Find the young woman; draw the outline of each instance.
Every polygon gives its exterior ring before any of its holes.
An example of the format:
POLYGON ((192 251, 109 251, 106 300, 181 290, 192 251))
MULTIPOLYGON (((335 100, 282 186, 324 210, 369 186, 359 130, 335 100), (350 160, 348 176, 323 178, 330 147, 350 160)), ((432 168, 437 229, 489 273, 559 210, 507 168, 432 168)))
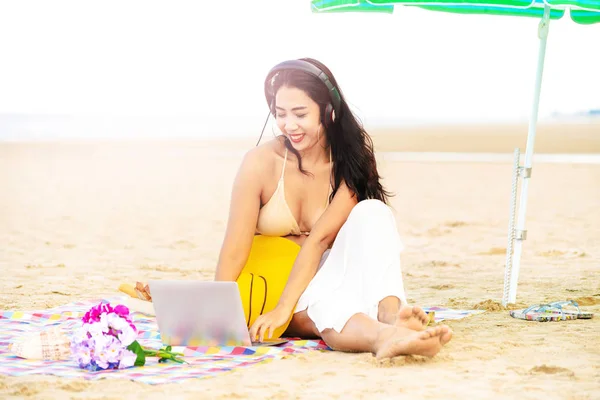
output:
POLYGON ((452 331, 446 326, 427 327, 428 317, 421 308, 408 306, 404 292, 400 262, 401 244, 394 217, 388 206, 388 194, 381 185, 371 140, 351 111, 330 70, 314 58, 284 61, 270 71, 265 82, 265 96, 282 135, 247 152, 234 181, 228 223, 216 271, 216 281, 238 281, 251 337, 260 339, 282 336, 321 337, 332 349, 351 352, 372 352, 378 359, 410 354, 433 356, 451 339, 452 331))

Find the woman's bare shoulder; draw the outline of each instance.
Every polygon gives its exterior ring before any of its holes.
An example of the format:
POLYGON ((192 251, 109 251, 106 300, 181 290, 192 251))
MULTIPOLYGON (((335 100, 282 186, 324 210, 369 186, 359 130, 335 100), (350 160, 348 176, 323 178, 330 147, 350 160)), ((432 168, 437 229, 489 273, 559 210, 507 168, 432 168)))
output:
POLYGON ((241 168, 247 168, 257 172, 265 173, 275 167, 277 160, 283 157, 284 150, 285 148, 280 138, 275 138, 249 150, 245 153, 241 168))

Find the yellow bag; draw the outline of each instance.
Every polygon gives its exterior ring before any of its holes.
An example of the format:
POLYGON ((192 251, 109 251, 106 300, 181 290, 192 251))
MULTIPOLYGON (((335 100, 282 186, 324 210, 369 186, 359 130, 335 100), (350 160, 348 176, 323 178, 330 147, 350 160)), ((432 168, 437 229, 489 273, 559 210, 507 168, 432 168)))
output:
MULTIPOLYGON (((251 251, 246 264, 237 280, 247 324, 250 328, 258 316, 273 310, 276 306, 284 289, 296 258, 300 250, 300 246, 286 238, 256 235, 253 240, 251 251)), ((293 316, 293 311, 284 325, 274 331, 272 338, 280 338, 287 328, 293 316)))

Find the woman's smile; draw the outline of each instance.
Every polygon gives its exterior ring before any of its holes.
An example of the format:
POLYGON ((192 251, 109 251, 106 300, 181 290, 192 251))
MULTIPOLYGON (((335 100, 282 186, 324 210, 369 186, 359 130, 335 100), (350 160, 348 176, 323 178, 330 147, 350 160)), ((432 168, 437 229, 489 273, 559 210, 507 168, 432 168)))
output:
POLYGON ((301 133, 299 134, 288 134, 289 139, 294 143, 300 143, 303 139, 305 135, 306 134, 301 133))

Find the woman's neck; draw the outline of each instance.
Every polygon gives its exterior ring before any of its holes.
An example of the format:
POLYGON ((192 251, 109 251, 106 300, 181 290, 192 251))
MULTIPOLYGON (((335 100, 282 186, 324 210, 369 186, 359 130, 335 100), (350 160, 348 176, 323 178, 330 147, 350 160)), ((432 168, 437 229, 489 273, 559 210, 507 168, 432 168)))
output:
POLYGON ((309 169, 309 170, 324 164, 328 164, 330 161, 330 148, 326 141, 323 140, 311 148, 304 150, 300 151, 300 155, 302 159, 303 168, 309 169))

